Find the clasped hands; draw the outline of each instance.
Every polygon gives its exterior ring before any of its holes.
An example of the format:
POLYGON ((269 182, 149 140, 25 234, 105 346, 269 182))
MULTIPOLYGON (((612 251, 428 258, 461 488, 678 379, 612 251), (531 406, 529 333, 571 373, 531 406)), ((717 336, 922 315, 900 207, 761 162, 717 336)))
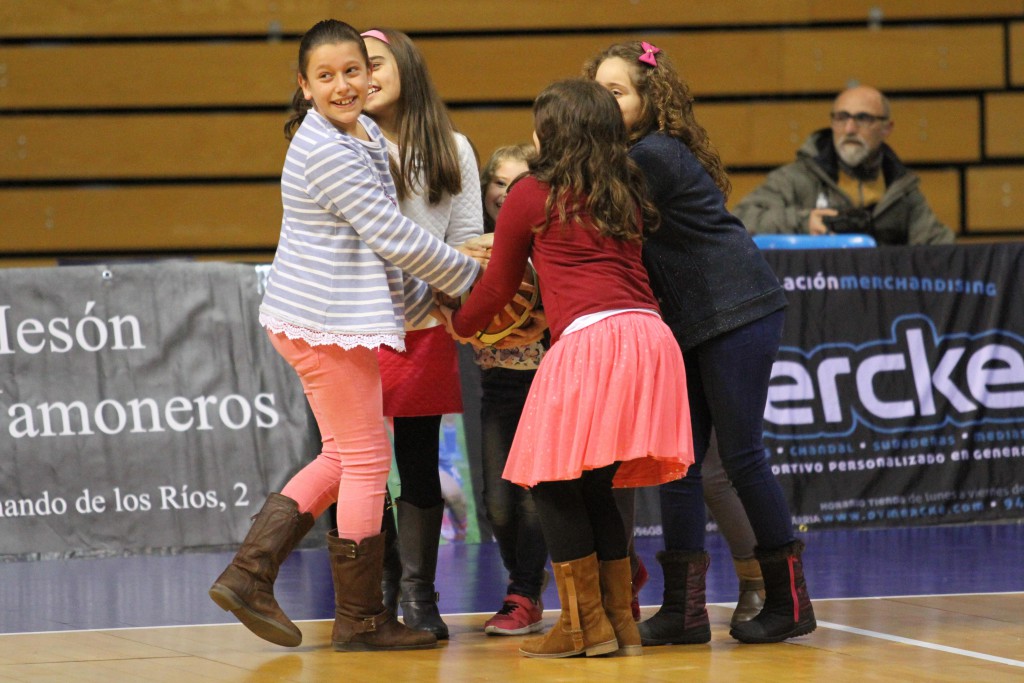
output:
MULTIPOLYGON (((434 289, 435 307, 431 313, 437 320, 443 324, 451 337, 457 341, 469 344, 476 348, 485 348, 489 346, 500 349, 526 345, 540 340, 548 326, 544 312, 540 310, 530 311, 529 319, 520 326, 510 331, 507 336, 493 344, 485 344, 475 336, 464 337, 455 332, 451 319, 454 311, 461 306, 462 300, 434 289)), ((475 260, 481 265, 481 274, 489 263, 492 249, 488 246, 464 244, 454 248, 475 260)), ((517 292, 510 303, 505 306, 505 313, 513 319, 517 318, 519 314, 512 306, 513 302, 525 308, 531 304, 521 292, 517 292)), ((501 324, 500 315, 496 315, 494 319, 496 323, 501 324)))
MULTIPOLYGON (((445 327, 450 336, 457 341, 469 344, 476 348, 485 348, 489 346, 499 349, 503 349, 526 345, 540 340, 548 326, 544 310, 536 309, 530 312, 529 319, 520 326, 510 331, 508 335, 493 344, 485 344, 475 336, 463 337, 454 330, 451 318, 458 306, 458 302, 452 298, 439 292, 435 292, 436 305, 433 314, 445 327)), ((529 304, 521 294, 517 293, 512 300, 523 305, 529 304)), ((505 312, 514 318, 517 314, 511 303, 505 306, 505 312)), ((495 316, 495 320, 499 321, 499 316, 495 316)))

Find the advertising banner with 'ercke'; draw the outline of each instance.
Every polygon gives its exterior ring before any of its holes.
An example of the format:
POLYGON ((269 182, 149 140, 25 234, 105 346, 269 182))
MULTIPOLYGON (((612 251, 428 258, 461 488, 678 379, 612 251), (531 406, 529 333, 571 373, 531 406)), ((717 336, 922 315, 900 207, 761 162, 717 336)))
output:
POLYGON ((1021 289, 1024 282, 1024 244, 991 244, 967 246, 764 252, 790 297, 782 348, 774 366, 765 415, 766 438, 773 469, 791 500, 796 521, 807 527, 936 524, 1024 517, 1024 309, 1021 289))

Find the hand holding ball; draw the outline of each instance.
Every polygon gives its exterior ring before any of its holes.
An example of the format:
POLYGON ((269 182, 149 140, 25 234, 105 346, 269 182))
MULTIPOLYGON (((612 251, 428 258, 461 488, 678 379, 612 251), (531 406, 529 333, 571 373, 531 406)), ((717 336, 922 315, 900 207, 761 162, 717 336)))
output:
MULTIPOLYGON (((540 294, 536 272, 531 264, 527 264, 521 283, 512 301, 500 312, 492 320, 476 337, 485 344, 491 345, 508 336, 511 332, 527 323, 530 319, 531 312, 540 304, 540 294)), ((493 243, 493 234, 485 234, 469 240, 461 246, 474 250, 485 249, 489 251, 493 243)))

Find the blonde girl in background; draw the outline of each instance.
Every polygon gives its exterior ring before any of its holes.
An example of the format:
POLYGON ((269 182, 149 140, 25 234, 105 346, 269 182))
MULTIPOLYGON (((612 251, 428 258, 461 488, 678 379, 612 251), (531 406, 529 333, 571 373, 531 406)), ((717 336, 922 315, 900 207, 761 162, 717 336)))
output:
MULTIPOLYGON (((546 568, 547 551, 537 511, 529 490, 503 479, 502 475, 530 387, 545 350, 541 337, 546 326, 539 312, 529 330, 516 330, 498 348, 494 346, 477 347, 474 358, 481 369, 481 459, 483 479, 482 500, 509 579, 501 607, 484 625, 485 633, 492 635, 520 635, 542 630, 543 607, 542 594, 548 579, 546 568)), ((528 172, 527 159, 536 152, 531 144, 502 146, 494 151, 482 170, 480 180, 486 232, 491 233, 510 186, 519 177, 528 172)))

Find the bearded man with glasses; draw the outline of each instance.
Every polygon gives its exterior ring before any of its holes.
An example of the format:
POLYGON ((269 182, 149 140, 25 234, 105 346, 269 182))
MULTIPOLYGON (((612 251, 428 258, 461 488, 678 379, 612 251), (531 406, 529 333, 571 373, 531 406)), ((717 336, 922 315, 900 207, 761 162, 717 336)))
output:
POLYGON ((762 184, 739 202, 734 211, 752 234, 804 234, 855 233, 872 235, 878 244, 946 244, 954 242, 953 232, 937 219, 920 190, 918 176, 908 169, 885 142, 894 127, 888 99, 874 87, 860 86, 845 90, 835 99, 830 115, 831 127, 818 130, 809 137, 797 152, 796 161, 771 172, 762 184))

